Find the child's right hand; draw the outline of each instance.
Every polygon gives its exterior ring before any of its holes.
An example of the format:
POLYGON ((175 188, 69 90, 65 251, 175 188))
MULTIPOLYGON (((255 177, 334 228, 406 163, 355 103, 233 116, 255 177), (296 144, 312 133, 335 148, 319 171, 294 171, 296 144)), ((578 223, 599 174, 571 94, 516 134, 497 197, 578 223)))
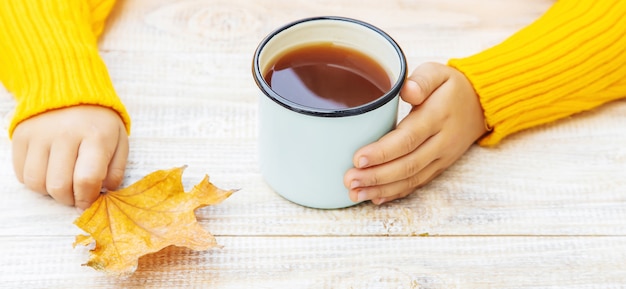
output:
POLYGON ((374 204, 379 204, 407 196, 417 188, 429 182, 462 156, 469 147, 482 135, 486 133, 483 112, 477 95, 468 79, 459 71, 451 67, 435 63, 425 63, 416 68, 403 87, 401 93, 402 99, 413 105, 411 112, 400 122, 396 129, 384 136, 379 140, 358 150, 353 157, 354 167, 344 175, 344 184, 349 190, 349 197, 356 202, 371 200, 374 204))
POLYGON ((79 105, 46 112, 23 121, 15 128, 12 139, 13 153, 13 165, 17 178, 30 189, 43 194, 47 194, 63 204, 72 205, 83 210, 89 207, 97 198, 103 188, 110 190, 116 189, 122 182, 129 150, 127 132, 119 115, 110 108, 90 105, 79 105))

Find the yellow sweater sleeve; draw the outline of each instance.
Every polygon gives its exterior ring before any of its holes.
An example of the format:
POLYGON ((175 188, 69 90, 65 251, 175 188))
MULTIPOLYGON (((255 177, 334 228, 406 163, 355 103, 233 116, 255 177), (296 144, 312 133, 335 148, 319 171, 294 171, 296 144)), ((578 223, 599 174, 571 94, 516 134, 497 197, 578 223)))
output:
POLYGON ((464 73, 473 85, 479 97, 484 110, 486 121, 493 129, 491 133, 482 138, 479 143, 485 146, 496 144, 506 136, 524 129, 554 121, 626 96, 626 0, 561 0, 556 3, 541 17, 500 44, 470 57, 459 59, 451 59, 448 64, 464 73))
POLYGON ((98 105, 111 108, 119 113, 126 126, 127 132, 130 132, 130 118, 124 106, 115 92, 105 65, 98 52, 97 39, 116 0, 1 0, 0 5, 0 80, 14 96, 17 102, 14 116, 9 128, 9 136, 21 121, 46 111, 82 104, 98 105))

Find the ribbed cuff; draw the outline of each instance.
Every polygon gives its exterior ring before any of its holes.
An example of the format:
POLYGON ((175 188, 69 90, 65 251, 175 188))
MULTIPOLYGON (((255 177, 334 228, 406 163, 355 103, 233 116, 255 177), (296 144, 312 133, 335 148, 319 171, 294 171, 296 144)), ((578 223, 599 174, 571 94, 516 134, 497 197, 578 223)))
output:
POLYGON ((500 44, 468 58, 450 60, 448 64, 464 73, 473 85, 478 94, 485 113, 486 122, 494 130, 479 141, 480 145, 493 145, 514 132, 553 121, 595 107, 612 100, 626 96, 626 34, 626 1, 582 1, 560 0, 539 19, 500 44))
POLYGON ((91 7, 84 1, 76 0, 40 1, 6 0, 0 2, 0 64, 0 77, 7 89, 13 93, 17 102, 15 114, 9 128, 10 136, 21 121, 46 111, 82 104, 98 105, 111 108, 118 112, 125 124, 127 131, 130 132, 130 118, 114 89, 105 65, 98 53, 96 33, 92 29, 101 29, 107 4, 91 7), (99 18, 93 18, 91 8, 99 11, 99 18))

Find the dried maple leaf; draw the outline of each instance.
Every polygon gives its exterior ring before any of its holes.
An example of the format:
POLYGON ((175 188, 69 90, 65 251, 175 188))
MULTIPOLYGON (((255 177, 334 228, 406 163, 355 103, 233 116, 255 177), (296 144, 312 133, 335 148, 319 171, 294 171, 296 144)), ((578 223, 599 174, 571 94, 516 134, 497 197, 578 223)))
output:
POLYGON ((95 242, 95 248, 91 250, 91 258, 85 265, 110 273, 121 275, 133 273, 136 269, 139 257, 158 251, 170 245, 183 246, 195 250, 204 250, 218 246, 215 238, 201 227, 197 221, 194 210, 200 207, 219 203, 230 196, 234 191, 221 190, 210 183, 207 176, 189 192, 185 192, 181 181, 182 173, 185 167, 153 172, 129 187, 116 191, 110 191, 100 196, 74 223, 90 235, 78 235, 74 244, 87 245, 95 242))

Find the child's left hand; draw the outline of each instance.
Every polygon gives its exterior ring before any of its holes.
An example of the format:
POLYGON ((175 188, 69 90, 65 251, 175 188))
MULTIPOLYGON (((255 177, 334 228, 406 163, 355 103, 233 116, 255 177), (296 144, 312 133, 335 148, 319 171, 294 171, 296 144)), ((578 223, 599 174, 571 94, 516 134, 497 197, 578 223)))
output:
POLYGON ((353 157, 354 168, 347 171, 344 177, 344 184, 349 190, 350 200, 357 202, 371 200, 375 205, 405 197, 434 178, 460 158, 475 141, 486 132, 483 113, 478 97, 468 79, 460 71, 445 65, 434 63, 425 63, 416 68, 401 90, 401 96, 403 100, 413 105, 411 112, 400 122, 396 129, 384 136, 379 140, 358 150, 353 157))

